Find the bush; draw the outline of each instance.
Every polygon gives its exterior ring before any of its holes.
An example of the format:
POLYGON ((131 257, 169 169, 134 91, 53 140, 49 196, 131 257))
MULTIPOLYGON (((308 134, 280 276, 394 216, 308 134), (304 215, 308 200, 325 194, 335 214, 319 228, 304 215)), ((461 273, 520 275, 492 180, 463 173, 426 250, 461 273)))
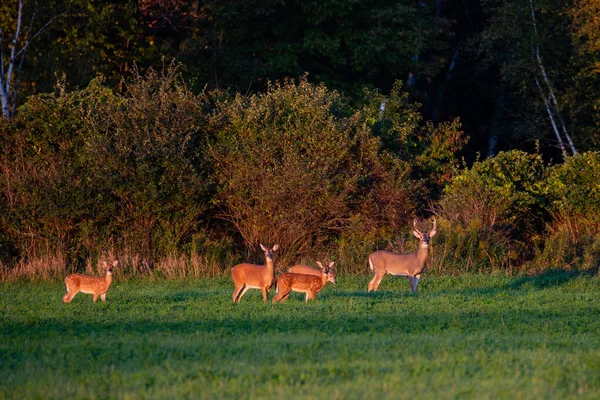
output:
POLYGON ((465 170, 446 187, 443 197, 437 205, 437 212, 441 220, 437 243, 444 248, 443 267, 438 264, 438 268, 448 270, 469 271, 512 270, 514 265, 519 266, 523 260, 534 254, 533 244, 543 232, 544 224, 548 217, 548 203, 544 186, 546 170, 544 162, 539 154, 528 154, 521 151, 502 152, 494 157, 474 164, 472 168, 465 170))
POLYGON ((124 97, 109 93, 99 84, 91 84, 84 118, 88 139, 82 149, 82 155, 88 166, 87 171, 98 193, 103 224, 114 239, 118 248, 153 259, 157 256, 176 252, 191 239, 210 202, 211 194, 211 181, 203 156, 205 142, 206 98, 192 94, 175 69, 172 65, 168 70, 158 73, 151 71, 144 77, 137 76, 127 85, 124 97))
POLYGON ((205 138, 203 127, 206 118, 205 97, 193 95, 172 66, 161 73, 151 71, 144 77, 137 76, 127 84, 125 94, 119 95, 106 88, 100 78, 93 81, 87 89, 68 92, 60 81, 55 93, 30 97, 14 121, 4 121, 1 164, 3 179, 0 187, 7 211, 0 221, 9 241, 25 261, 59 254, 70 270, 86 265, 88 259, 109 252, 152 263, 155 258, 179 252, 197 230, 211 200, 211 181, 203 159, 205 138))
POLYGON ((588 152, 568 158, 565 163, 553 166, 549 171, 546 185, 547 194, 551 201, 551 216, 547 228, 548 233, 545 237, 532 267, 536 269, 545 269, 549 267, 585 269, 597 274, 600 261, 600 153, 594 152, 588 152))
POLYGON ((291 263, 299 257, 316 254, 325 247, 331 247, 335 238, 342 234, 352 225, 359 224, 364 232, 377 231, 386 227, 397 227, 405 224, 412 212, 410 170, 408 164, 384 152, 380 154, 381 141, 372 135, 365 113, 351 111, 338 94, 321 85, 312 85, 304 78, 297 84, 291 81, 269 85, 267 93, 246 97, 239 95, 220 103, 212 123, 217 138, 209 149, 220 186, 218 197, 222 217, 234 225, 250 249, 257 249, 258 243, 281 244, 284 263, 291 263))

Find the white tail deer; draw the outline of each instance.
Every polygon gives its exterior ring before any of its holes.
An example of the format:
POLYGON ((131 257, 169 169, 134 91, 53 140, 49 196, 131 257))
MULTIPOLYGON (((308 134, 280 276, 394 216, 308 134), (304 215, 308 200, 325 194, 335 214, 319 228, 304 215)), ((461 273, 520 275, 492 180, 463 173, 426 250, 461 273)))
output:
POLYGON ((416 226, 416 218, 413 223, 414 230, 413 233, 420 241, 418 249, 412 252, 400 254, 382 250, 374 252, 369 255, 369 264, 375 275, 368 285, 368 291, 377 291, 379 285, 382 278, 387 274, 407 277, 411 293, 417 292, 417 286, 424 268, 424 265, 427 257, 430 240, 436 233, 436 221, 434 217, 432 230, 425 233, 420 232, 416 226))
MULTIPOLYGON (((96 277, 80 274, 74 274, 68 275, 65 279, 67 294, 63 296, 64 303, 70 303, 76 294, 80 292, 93 295, 93 302, 96 302, 99 296, 106 303, 106 295, 112 283, 112 279, 113 267, 117 267, 118 261, 115 260, 112 266, 107 268, 105 277, 96 277)), ((106 262, 103 262, 105 269, 106 267, 106 262)))
POLYGON ((313 268, 312 269, 319 272, 319 276, 307 274, 289 272, 277 276, 276 282, 278 293, 273 299, 273 303, 280 301, 283 302, 287 299, 292 291, 302 293, 306 293, 306 303, 310 299, 315 299, 318 292, 320 292, 327 282, 331 282, 336 285, 336 274, 333 268, 334 262, 330 262, 328 267, 324 267, 320 262, 316 262, 322 270, 320 272, 313 268))
POLYGON ((239 264, 232 268, 231 274, 235 287, 232 297, 233 302, 240 302, 244 294, 250 289, 260 289, 263 297, 263 301, 266 302, 268 293, 273 284, 275 275, 274 275, 273 252, 279 248, 276 243, 272 248, 268 248, 261 244, 260 245, 265 254, 266 260, 266 266, 245 263, 239 264))

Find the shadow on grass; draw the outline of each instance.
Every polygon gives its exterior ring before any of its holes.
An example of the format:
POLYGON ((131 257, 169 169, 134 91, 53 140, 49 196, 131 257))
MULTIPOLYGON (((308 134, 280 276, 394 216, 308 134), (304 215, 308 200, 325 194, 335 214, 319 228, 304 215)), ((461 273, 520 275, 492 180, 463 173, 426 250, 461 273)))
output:
POLYGON ((358 298, 377 299, 383 299, 414 296, 417 296, 417 294, 412 294, 408 291, 384 290, 380 290, 376 292, 367 292, 367 290, 356 290, 352 291, 333 291, 327 294, 328 297, 341 297, 345 298, 350 297, 358 298))
POLYGON ((560 286, 580 277, 583 276, 589 275, 589 273, 585 271, 576 271, 557 269, 553 269, 534 275, 521 277, 515 280, 506 286, 506 289, 514 290, 531 287, 537 289, 543 289, 551 287, 560 286))

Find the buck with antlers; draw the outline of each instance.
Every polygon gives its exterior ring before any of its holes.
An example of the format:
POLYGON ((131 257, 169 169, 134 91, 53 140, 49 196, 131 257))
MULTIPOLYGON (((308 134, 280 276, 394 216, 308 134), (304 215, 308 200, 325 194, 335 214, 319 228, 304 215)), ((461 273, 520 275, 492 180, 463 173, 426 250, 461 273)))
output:
POLYGON ((277 276, 276 282, 278 293, 273 299, 273 303, 278 302, 284 302, 289 296, 292 291, 302 293, 306 293, 306 303, 310 299, 315 299, 318 292, 320 292, 327 282, 331 282, 336 285, 336 273, 333 268, 334 262, 330 262, 328 266, 324 267, 319 261, 317 264, 321 269, 320 271, 311 267, 303 266, 295 266, 289 269, 291 270, 308 272, 308 274, 304 273, 290 272, 282 274, 277 276), (306 268, 312 269, 313 271, 307 270, 306 268))
POLYGON ((369 264, 371 269, 375 275, 368 285, 368 291, 377 291, 379 285, 382 278, 387 274, 407 277, 411 293, 417 292, 417 286, 424 268, 424 265, 427 257, 430 240, 436 233, 436 221, 434 217, 431 231, 424 233, 420 232, 417 228, 416 218, 413 223, 414 228, 413 233, 420 241, 418 249, 415 251, 401 254, 383 250, 374 252, 369 255, 369 264))
POLYGON ((260 244, 262 250, 265 252, 266 262, 265 266, 246 263, 239 264, 232 268, 231 274, 235 287, 232 297, 233 302, 240 302, 243 295, 250 289, 260 289, 263 297, 263 301, 266 302, 268 293, 273 284, 275 275, 274 275, 273 252, 279 248, 277 244, 270 248, 260 244))

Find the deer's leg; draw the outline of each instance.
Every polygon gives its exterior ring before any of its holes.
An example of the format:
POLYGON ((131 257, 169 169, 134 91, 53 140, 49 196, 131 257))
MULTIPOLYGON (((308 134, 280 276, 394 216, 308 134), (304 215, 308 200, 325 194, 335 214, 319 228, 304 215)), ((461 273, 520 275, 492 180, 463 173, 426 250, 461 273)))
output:
POLYGON ((239 286, 236 285, 234 291, 232 295, 232 299, 234 303, 238 300, 240 293, 244 286, 243 284, 239 286))
POLYGON ((246 284, 243 288, 243 289, 239 295, 238 300, 236 301, 240 302, 242 297, 243 297, 243 295, 251 288, 247 285, 246 284))
POLYGON ((73 298, 77 293, 78 292, 74 291, 72 292, 68 292, 63 298, 64 303, 69 303, 71 302, 73 298))
POLYGON ((288 295, 289 295, 290 291, 286 292, 286 291, 282 289, 278 293, 273 299, 273 303, 278 302, 278 301, 282 303, 286 300, 288 295))
POLYGON ((101 298, 103 302, 106 302, 106 293, 104 293, 100 295, 101 298))
POLYGON ((272 300, 273 303, 275 303, 279 301, 283 296, 282 297, 282 292, 278 292, 274 298, 272 300))
POLYGON ((267 302, 267 297, 268 289, 265 287, 261 287, 262 297, 263 295, 263 301, 266 302, 267 302))
POLYGON ((417 276, 416 274, 414 278, 413 279, 413 292, 416 293, 417 293, 418 285, 418 283, 420 279, 421 275, 419 273, 417 276))
POLYGON ((94 304, 97 300, 99 296, 99 293, 95 292, 94 291, 93 298, 93 299, 94 304))
POLYGON ((379 285, 382 279, 385 274, 380 274, 376 272, 375 275, 368 285, 368 291, 377 291, 379 285))

